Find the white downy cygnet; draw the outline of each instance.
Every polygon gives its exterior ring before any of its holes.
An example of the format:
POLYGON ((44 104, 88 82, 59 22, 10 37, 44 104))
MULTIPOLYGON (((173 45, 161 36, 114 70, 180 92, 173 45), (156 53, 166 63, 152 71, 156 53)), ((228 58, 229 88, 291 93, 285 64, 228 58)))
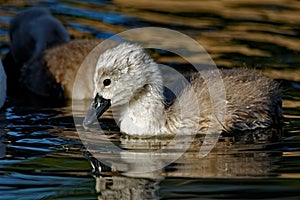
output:
MULTIPOLYGON (((212 111, 212 102, 205 82, 199 73, 192 74, 191 84, 187 86, 171 105, 166 106, 164 102, 163 89, 163 80, 157 63, 148 55, 143 50, 140 46, 128 43, 122 43, 116 47, 108 50, 100 55, 95 71, 94 78, 94 99, 84 120, 84 126, 87 127, 105 112, 108 107, 111 107, 116 118, 121 131, 131 135, 142 136, 146 136, 166 134, 175 134, 183 128, 190 130, 196 130, 200 133, 205 133, 211 127, 219 127, 217 131, 222 131, 229 132, 235 130, 239 131, 250 130, 261 128, 281 128, 281 97, 277 83, 254 70, 246 69, 240 69, 220 70, 221 77, 223 82, 226 94, 226 113, 223 121, 218 120, 212 111)), ((215 82, 211 79, 210 83, 215 82)))

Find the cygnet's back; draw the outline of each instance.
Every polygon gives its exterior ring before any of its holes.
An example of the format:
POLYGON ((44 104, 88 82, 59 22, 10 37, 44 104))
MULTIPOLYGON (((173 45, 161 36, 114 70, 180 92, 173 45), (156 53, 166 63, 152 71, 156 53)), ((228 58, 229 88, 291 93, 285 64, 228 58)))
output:
MULTIPOLYGON (((221 76, 224 86, 226 97, 226 112, 225 119, 222 124, 222 130, 227 132, 236 131, 253 130, 259 128, 275 128, 280 131, 282 126, 281 101, 281 95, 276 82, 254 70, 242 68, 240 69, 220 70, 221 76)), ((195 74, 192 81, 191 85, 197 95, 200 112, 200 130, 205 130, 210 126, 217 126, 217 124, 212 124, 211 116, 213 118, 211 98, 206 82, 214 83, 213 79, 209 81, 203 79, 200 74, 195 74)), ((188 87, 180 96, 181 102, 188 101, 185 97, 187 92, 188 87)), ((221 88, 211 86, 216 90, 221 90, 221 88)), ((214 121, 219 123, 222 121, 214 121)))

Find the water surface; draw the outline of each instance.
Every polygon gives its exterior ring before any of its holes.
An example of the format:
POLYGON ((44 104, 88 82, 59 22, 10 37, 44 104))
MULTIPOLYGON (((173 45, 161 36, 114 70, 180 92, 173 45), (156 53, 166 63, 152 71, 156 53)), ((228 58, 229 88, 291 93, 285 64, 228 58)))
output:
MULTIPOLYGON (((13 99, 8 99, 6 105, 0 112, 0 199, 157 199, 300 199, 300 66, 300 3, 295 0, 287 2, 283 0, 273 1, 197 1, 163 0, 158 3, 135 0, 95 0, 83 1, 77 0, 51 1, 0 1, 0 53, 2 57, 8 50, 8 22, 18 12, 29 6, 47 6, 56 17, 63 22, 72 38, 96 38, 105 39, 119 32, 133 28, 148 26, 165 27, 183 32, 198 41, 208 52, 219 67, 228 68, 244 66, 257 69, 280 82, 283 90, 284 136, 278 141, 261 141, 253 143, 234 142, 234 138, 222 138, 214 150, 204 159, 198 159, 199 140, 195 140, 188 151, 177 160, 163 169, 140 174, 133 173, 134 169, 147 169, 164 162, 164 156, 158 157, 145 149, 156 149, 169 141, 161 138, 140 140, 120 134, 109 113, 105 115, 101 123, 107 135, 97 135, 101 152, 101 159, 109 158, 114 161, 111 168, 104 165, 93 158, 81 141, 74 124, 71 102, 61 107, 51 107, 42 103, 38 105, 28 102, 19 102, 13 99), (140 149, 129 154, 124 155, 107 145, 107 138, 124 150, 140 149)), ((153 54, 157 61, 185 73, 190 71, 185 60, 165 52, 157 51, 153 54)), ((85 113, 79 108, 75 111, 76 119, 82 120, 85 113)), ((179 143, 174 149, 173 155, 180 147, 179 143)))

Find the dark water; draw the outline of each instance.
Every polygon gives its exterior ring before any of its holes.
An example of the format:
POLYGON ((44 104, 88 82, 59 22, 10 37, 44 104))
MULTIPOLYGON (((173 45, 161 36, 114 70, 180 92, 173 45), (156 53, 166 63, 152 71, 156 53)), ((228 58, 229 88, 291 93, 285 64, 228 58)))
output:
MULTIPOLYGON (((300 1, 295 1, 195 1, 163 0, 158 2, 131 0, 126 0, 48 1, 0 1, 0 52, 2 56, 8 51, 8 22, 17 12, 29 6, 47 6, 58 19, 62 21, 73 38, 98 38, 105 39, 116 33, 136 27, 153 26, 169 28, 180 31, 196 39, 210 54, 219 67, 232 67, 245 66, 258 69, 267 75, 280 81, 283 90, 284 124, 284 135, 279 141, 269 142, 258 142, 254 144, 234 143, 229 138, 219 142, 213 152, 203 160, 198 158, 198 145, 196 140, 188 151, 177 160, 161 170, 141 174, 131 173, 133 168, 147 168, 149 163, 160 163, 163 159, 154 160, 153 155, 133 153, 131 157, 123 157, 108 146, 106 140, 100 137, 99 143, 104 156, 115 156, 114 170, 93 161, 96 171, 91 166, 92 158, 85 150, 74 125, 73 114, 74 110, 77 119, 81 120, 85 113, 79 108, 72 110, 71 101, 62 107, 52 107, 33 104, 29 102, 17 102, 13 99, 8 99, 6 105, 0 112, 0 199, 143 199, 295 199, 300 199, 300 43, 300 1), (117 163, 121 159, 128 164, 124 168, 117 163)), ((110 140, 124 149, 135 147, 146 147, 157 148, 165 140, 139 140, 120 135, 107 115, 103 122, 111 130, 110 140)), ((181 71, 185 70, 185 62, 162 52, 156 59, 162 63, 168 64, 181 71)))

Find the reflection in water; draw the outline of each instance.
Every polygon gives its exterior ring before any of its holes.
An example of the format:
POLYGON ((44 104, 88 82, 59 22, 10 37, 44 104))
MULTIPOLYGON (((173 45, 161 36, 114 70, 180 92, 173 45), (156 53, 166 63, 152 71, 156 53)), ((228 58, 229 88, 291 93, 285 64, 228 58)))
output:
POLYGON ((123 200, 130 199, 160 199, 158 192, 159 186, 159 181, 157 180, 139 178, 135 178, 116 176, 109 176, 107 177, 96 177, 96 186, 95 188, 99 195, 97 199, 125 199, 123 200))
POLYGON ((99 136, 94 135, 84 139, 81 132, 81 137, 90 154, 91 160, 93 166, 100 166, 94 169, 101 172, 109 167, 113 171, 117 171, 130 176, 153 177, 155 171, 155 176, 169 176, 192 177, 205 177, 218 178, 235 177, 270 176, 272 171, 273 162, 280 158, 281 153, 266 147, 268 143, 260 141, 263 144, 246 144, 242 142, 232 143, 233 138, 222 137, 212 152, 206 158, 199 158, 199 149, 201 145, 201 138, 197 138, 186 152, 181 152, 180 140, 172 147, 172 151, 166 153, 164 152, 156 151, 164 147, 171 141, 165 138, 145 139, 125 138, 121 137, 119 143, 115 136, 114 144, 110 144, 105 138, 110 137, 99 132, 99 136), (167 161, 174 160, 174 158, 179 158, 172 163, 167 161), (110 147, 115 144, 115 148, 110 147))
POLYGON ((159 185, 165 178, 177 177, 194 178, 212 178, 216 179, 237 178, 269 177, 273 176, 273 172, 276 168, 274 164, 279 161, 282 156, 280 152, 267 147, 268 143, 264 142, 261 144, 246 144, 242 142, 233 143, 231 138, 222 137, 213 151, 206 157, 200 159, 198 154, 201 144, 201 138, 197 138, 187 151, 182 155, 179 141, 178 146, 174 146, 172 152, 165 153, 157 153, 157 149, 159 149, 166 145, 170 140, 166 138, 149 138, 147 139, 133 138, 126 136, 111 135, 106 131, 98 134, 90 133, 90 137, 83 138, 81 132, 81 138, 89 151, 86 153, 86 157, 90 162, 93 167, 96 181, 96 190, 99 194, 99 199, 115 198, 120 199, 158 199, 159 185), (165 162, 169 158, 176 157, 176 153, 182 156, 179 159, 170 164, 165 162), (107 138, 115 144, 119 148, 112 148, 107 143, 107 138))

